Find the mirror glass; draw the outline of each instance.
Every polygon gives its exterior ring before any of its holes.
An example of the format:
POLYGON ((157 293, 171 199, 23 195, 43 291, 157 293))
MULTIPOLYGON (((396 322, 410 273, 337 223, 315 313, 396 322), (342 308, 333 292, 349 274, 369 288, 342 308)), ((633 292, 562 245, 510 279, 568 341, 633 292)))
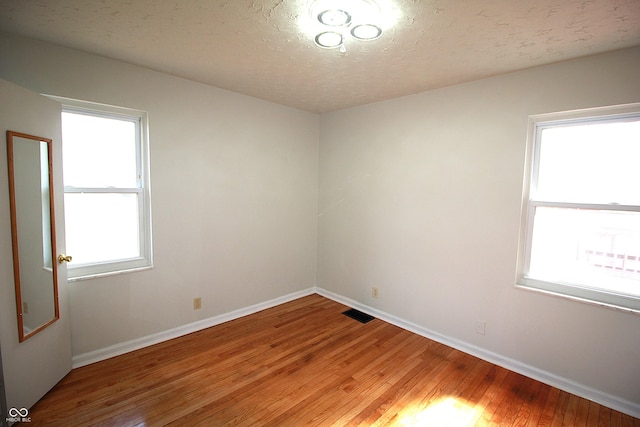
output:
POLYGON ((21 342, 47 327, 59 318, 57 291, 57 269, 55 254, 55 230, 54 225, 52 161, 52 140, 11 131, 7 131, 7 142, 11 219, 16 301, 19 336, 21 342))

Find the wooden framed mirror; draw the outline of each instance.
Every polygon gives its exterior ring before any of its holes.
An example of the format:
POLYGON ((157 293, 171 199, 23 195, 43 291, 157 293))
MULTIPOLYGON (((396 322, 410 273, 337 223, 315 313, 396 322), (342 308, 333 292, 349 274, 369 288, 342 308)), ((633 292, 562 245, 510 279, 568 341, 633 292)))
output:
POLYGON ((41 331, 59 319, 55 225, 52 164, 53 148, 51 139, 10 131, 6 131, 7 143, 11 221, 15 290, 19 338, 20 343, 41 331))

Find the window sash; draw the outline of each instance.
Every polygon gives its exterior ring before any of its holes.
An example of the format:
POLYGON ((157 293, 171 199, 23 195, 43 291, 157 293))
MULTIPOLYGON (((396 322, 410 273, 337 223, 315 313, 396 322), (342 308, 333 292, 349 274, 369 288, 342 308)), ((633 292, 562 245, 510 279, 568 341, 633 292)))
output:
MULTIPOLYGON (((105 110, 96 109, 95 105, 90 103, 86 106, 67 105, 63 103, 63 112, 107 119, 111 119, 125 121, 133 123, 135 132, 134 139, 135 160, 136 164, 136 186, 143 189, 149 183, 145 181, 145 164, 147 141, 146 122, 146 113, 134 110, 129 110, 118 107, 108 106, 102 106, 105 110), (123 111, 127 111, 126 115, 123 111)), ((88 104, 83 102, 74 100, 72 102, 80 104, 88 104)), ((75 188, 71 186, 65 186, 65 193, 67 188, 75 188)), ((60 100, 70 101, 60 97, 60 100)), ((114 187, 104 187, 108 189, 114 187)), ((98 187, 88 187, 91 188, 100 188, 98 187)))
POLYGON ((90 278, 113 274, 118 274, 123 272, 134 271, 151 267, 151 254, 150 221, 149 209, 146 208, 145 203, 147 202, 144 190, 139 188, 127 189, 81 189, 75 188, 70 191, 65 191, 65 194, 78 194, 82 193, 89 194, 133 194, 137 195, 138 212, 138 234, 139 256, 115 260, 103 261, 77 265, 68 264, 68 273, 70 281, 90 278))
POLYGON ((599 206, 580 204, 536 201, 530 203, 527 221, 525 255, 517 282, 517 286, 538 290, 579 300, 617 308, 628 309, 635 311, 640 311, 640 298, 610 290, 606 290, 575 282, 565 281, 559 278, 551 279, 540 279, 530 274, 530 268, 535 215, 538 207, 555 207, 573 209, 587 209, 597 211, 640 212, 637 206, 613 206, 609 205, 599 206))
MULTIPOLYGON (((610 108, 601 109, 606 112, 613 108, 615 110, 609 114, 593 117, 592 115, 580 116, 580 113, 559 113, 548 115, 542 115, 537 119, 538 116, 533 116, 530 120, 529 134, 531 140, 527 143, 533 146, 528 149, 532 162, 530 169, 530 180, 525 182, 528 186, 527 193, 531 200, 544 200, 540 195, 538 187, 540 167, 543 131, 548 129, 561 128, 568 128, 573 126, 590 125, 598 125, 610 123, 640 122, 640 104, 631 104, 631 106, 610 107, 610 108), (549 116, 553 116, 557 114, 560 118, 556 120, 550 120, 549 116), (616 108, 623 111, 619 114, 614 114, 616 108)), ((577 202, 576 203, 589 204, 596 205, 605 203, 592 202, 577 202)))
POLYGON ((143 194, 144 192, 143 188, 139 187, 125 188, 117 188, 112 187, 106 188, 97 187, 99 188, 91 187, 82 187, 64 186, 64 193, 127 193, 134 193, 143 194))
POLYGON ((531 255, 535 214, 538 207, 551 207, 573 209, 581 209, 601 211, 624 211, 640 212, 640 206, 629 205, 599 204, 572 203, 564 202, 557 202, 530 200, 527 211, 526 230, 526 234, 525 238, 526 244, 526 249, 522 271, 522 276, 527 277, 530 271, 531 255))
POLYGON ((140 255, 139 257, 129 257, 116 260, 83 264, 77 264, 73 266, 68 267, 74 271, 83 271, 92 265, 114 265, 114 263, 119 262, 138 260, 146 260, 148 252, 145 234, 146 227, 145 202, 144 192, 142 188, 111 188, 107 189, 103 188, 87 188, 65 187, 65 194, 102 194, 106 195, 113 194, 132 194, 136 195, 138 216, 137 219, 138 234, 137 238, 140 255))

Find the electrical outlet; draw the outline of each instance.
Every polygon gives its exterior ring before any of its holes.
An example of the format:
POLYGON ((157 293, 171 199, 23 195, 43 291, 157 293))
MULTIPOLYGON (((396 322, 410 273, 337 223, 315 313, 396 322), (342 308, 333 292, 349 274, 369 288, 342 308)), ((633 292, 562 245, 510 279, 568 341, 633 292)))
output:
POLYGON ((476 334, 483 335, 485 335, 486 327, 486 322, 482 321, 476 321, 476 334))
POLYGON ((198 297, 194 299, 193 304, 194 310, 202 309, 201 308, 201 297, 198 297))
POLYGON ((371 294, 373 298, 378 298, 379 294, 378 289, 377 287, 372 287, 371 294))

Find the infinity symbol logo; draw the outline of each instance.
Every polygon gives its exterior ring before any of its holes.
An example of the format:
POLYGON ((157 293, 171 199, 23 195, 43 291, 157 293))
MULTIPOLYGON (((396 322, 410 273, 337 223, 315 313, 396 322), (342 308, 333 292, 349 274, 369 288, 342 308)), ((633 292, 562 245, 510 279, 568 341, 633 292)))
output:
POLYGON ((8 413, 10 417, 27 417, 27 416, 29 412, 27 408, 19 408, 21 409, 14 408, 10 408, 8 413))

